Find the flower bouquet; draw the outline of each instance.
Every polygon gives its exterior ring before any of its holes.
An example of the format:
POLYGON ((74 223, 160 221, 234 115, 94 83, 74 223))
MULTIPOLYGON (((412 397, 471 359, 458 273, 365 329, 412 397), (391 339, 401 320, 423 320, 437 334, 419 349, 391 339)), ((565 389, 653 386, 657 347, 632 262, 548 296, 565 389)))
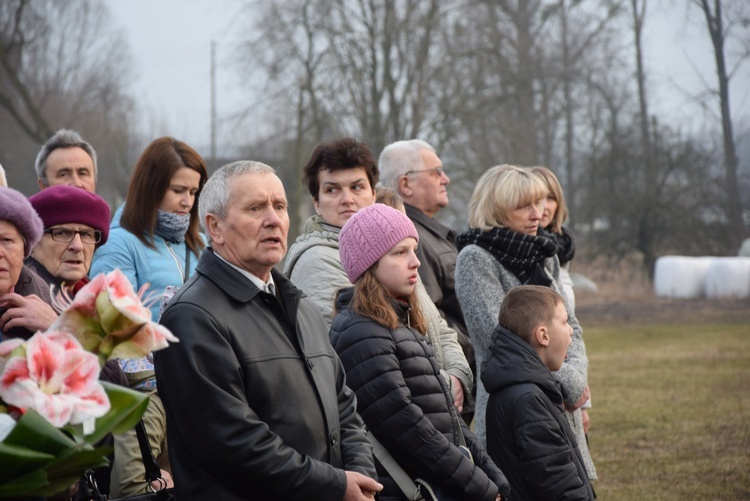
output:
POLYGON ((0 343, 0 497, 45 496, 67 490, 87 470, 108 465, 106 457, 113 448, 95 446, 108 432, 121 433, 135 426, 148 405, 148 395, 98 380, 101 367, 110 358, 139 358, 178 341, 168 330, 152 321, 147 299, 143 299, 144 287, 137 294, 120 270, 95 277, 72 298, 64 293, 58 294, 54 301, 60 315, 47 331, 35 333, 29 340, 13 339, 0 343))

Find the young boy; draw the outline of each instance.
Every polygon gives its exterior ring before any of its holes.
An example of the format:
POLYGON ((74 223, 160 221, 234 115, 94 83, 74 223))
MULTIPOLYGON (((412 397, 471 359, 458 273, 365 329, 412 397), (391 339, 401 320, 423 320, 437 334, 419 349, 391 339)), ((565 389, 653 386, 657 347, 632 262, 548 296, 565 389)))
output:
POLYGON ((519 286, 512 289, 504 298, 489 355, 482 369, 482 380, 490 396, 487 411, 487 449, 490 456, 506 475, 513 493, 513 500, 593 500, 595 495, 582 461, 578 446, 564 414, 563 399, 560 388, 550 372, 559 370, 565 360, 572 333, 562 298, 550 288, 539 286, 519 286))

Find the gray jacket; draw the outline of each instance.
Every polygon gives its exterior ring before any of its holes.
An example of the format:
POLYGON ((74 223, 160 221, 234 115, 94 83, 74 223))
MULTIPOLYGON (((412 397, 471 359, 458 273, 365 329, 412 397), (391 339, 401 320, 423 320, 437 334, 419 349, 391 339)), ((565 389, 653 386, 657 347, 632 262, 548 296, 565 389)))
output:
POLYGON ((435 304, 451 328, 456 330, 459 341, 470 364, 474 365, 474 357, 473 350, 459 302, 456 296, 454 280, 456 262, 458 252, 453 231, 435 218, 430 217, 411 205, 405 204, 406 213, 415 225, 420 238, 417 254, 420 261, 419 275, 431 299, 435 304))
MULTIPOLYGON (((298 237, 289 249, 283 269, 284 274, 316 304, 323 314, 329 329, 333 318, 332 314, 336 295, 340 289, 352 287, 341 263, 339 253, 339 228, 325 224, 319 216, 313 216, 306 221, 304 233, 298 237)), ((458 341, 456 331, 449 327, 430 298, 420 279, 417 284, 417 291, 419 302, 428 325, 427 335, 444 378, 450 386, 450 375, 455 376, 461 383, 465 396, 464 409, 469 408, 472 403, 468 401, 473 383, 473 375, 458 341)))
MULTIPOLYGON (((475 351, 477 367, 477 391, 475 421, 475 433, 482 443, 486 443, 486 411, 488 395, 481 380, 481 367, 489 353, 492 335, 498 323, 500 306, 507 292, 514 287, 521 285, 516 276, 508 270, 490 253, 481 247, 471 244, 460 250, 456 267, 456 290, 475 351)), ((570 324, 573 328, 573 339, 568 352, 568 358, 561 369, 552 374, 562 385, 566 405, 573 405, 579 400, 587 384, 588 361, 582 334, 582 330, 573 312, 568 305, 567 296, 563 291, 560 284, 558 258, 554 256, 545 260, 545 269, 552 282, 552 289, 565 298, 570 324)), ((579 409, 573 413, 567 413, 581 450, 590 478, 595 479, 596 475, 583 432, 581 414, 579 409)))

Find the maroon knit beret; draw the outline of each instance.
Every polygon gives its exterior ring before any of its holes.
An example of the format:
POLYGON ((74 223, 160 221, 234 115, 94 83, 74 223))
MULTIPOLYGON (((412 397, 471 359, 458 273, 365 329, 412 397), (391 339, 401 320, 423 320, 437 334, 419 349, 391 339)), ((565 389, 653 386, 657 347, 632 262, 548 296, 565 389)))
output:
POLYGON ((83 224, 102 232, 102 238, 97 247, 105 244, 108 238, 110 223, 110 209, 108 205, 102 198, 95 194, 80 188, 66 185, 54 185, 28 198, 31 204, 39 215, 45 228, 61 224, 83 224))

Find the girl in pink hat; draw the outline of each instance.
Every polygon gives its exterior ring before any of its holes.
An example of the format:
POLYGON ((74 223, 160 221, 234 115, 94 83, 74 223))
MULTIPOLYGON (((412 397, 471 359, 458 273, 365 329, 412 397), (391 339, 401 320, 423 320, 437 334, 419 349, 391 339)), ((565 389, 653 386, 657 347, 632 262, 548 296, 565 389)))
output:
POLYGON ((415 227, 405 214, 382 204, 376 204, 360 210, 347 221, 340 233, 339 250, 343 266, 354 287, 342 290, 336 300, 336 315, 330 332, 331 340, 346 370, 347 384, 357 395, 358 410, 372 435, 379 480, 385 486, 379 498, 383 501, 413 499, 413 488, 423 483, 438 493, 439 499, 496 501, 509 494, 508 483, 456 411, 450 392, 442 377, 425 333, 425 322, 414 293, 420 263, 416 256, 419 237, 415 227), (398 479, 403 474, 408 482, 398 479))

